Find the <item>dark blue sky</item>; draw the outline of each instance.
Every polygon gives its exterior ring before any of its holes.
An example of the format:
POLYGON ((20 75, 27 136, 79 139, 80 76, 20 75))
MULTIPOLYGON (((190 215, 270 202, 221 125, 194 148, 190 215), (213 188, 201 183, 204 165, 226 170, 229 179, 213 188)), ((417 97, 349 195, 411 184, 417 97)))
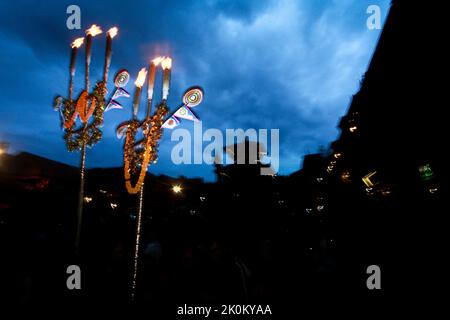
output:
MULTIPOLYGON (((320 145, 326 146, 339 135, 336 126, 340 117, 345 113, 351 97, 358 89, 360 79, 367 67, 381 30, 369 31, 366 26, 366 8, 374 3, 381 7, 383 23, 389 8, 389 0, 264 0, 102 1, 49 1, 0 1, 0 69, 4 76, 0 78, 2 103, 0 107, 0 140, 10 141, 13 151, 27 151, 70 164, 78 165, 79 153, 67 153, 59 126, 58 114, 52 111, 52 99, 57 94, 65 95, 67 91, 70 44, 73 39, 84 34, 84 30, 95 22, 105 30, 114 25, 120 27, 119 35, 114 40, 111 74, 122 68, 128 69, 134 79, 140 68, 148 65, 149 59, 159 55, 170 55, 173 59, 173 71, 169 103, 173 109, 177 105, 184 90, 191 85, 201 85, 205 91, 205 102, 195 109, 203 122, 203 128, 244 128, 280 128, 280 174, 286 174, 299 169, 304 154, 317 151, 320 145), (67 30, 66 25, 66 7, 71 4, 80 5, 82 30, 67 30)), ((88 152, 87 167, 122 166, 122 142, 115 137, 115 126, 130 117, 131 99, 121 99, 126 109, 109 111, 105 116, 104 139, 88 152)), ((176 176, 181 174, 191 177, 200 176, 209 180, 213 179, 212 167, 205 165, 172 165, 169 153, 176 142, 170 142, 170 131, 166 131, 160 147, 160 161, 149 171, 176 176)), ((93 43, 92 82, 101 77, 105 41, 102 35, 93 43)), ((84 54, 78 56, 77 79, 82 80, 84 54)), ((184 120, 182 127, 192 130, 192 124, 184 120)), ((133 78, 127 87, 133 93, 133 78)))

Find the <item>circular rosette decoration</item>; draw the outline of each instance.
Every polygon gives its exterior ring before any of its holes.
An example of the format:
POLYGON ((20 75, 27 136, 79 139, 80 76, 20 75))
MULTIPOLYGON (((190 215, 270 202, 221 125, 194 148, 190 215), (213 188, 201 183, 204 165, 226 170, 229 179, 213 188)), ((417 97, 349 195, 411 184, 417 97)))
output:
POLYGON ((126 134, 129 127, 132 122, 133 121, 124 121, 126 122, 122 122, 117 128, 116 131, 116 135, 118 139, 122 139, 125 134, 126 134))
POLYGON ((126 130, 126 138, 124 148, 124 175, 126 182, 126 188, 129 194, 137 194, 143 185, 149 163, 155 163, 157 159, 158 149, 158 143, 162 136, 162 126, 164 119, 168 112, 167 106, 163 103, 158 106, 153 117, 140 123, 137 119, 122 124, 118 127, 117 132, 118 136, 122 136, 126 130), (139 129, 142 129, 144 138, 136 142, 136 135, 139 129))
POLYGON ((203 98, 203 90, 199 87, 193 87, 189 89, 188 89, 183 96, 183 102, 186 106, 190 107, 194 107, 198 105, 202 102, 203 98))
POLYGON ((119 88, 126 86, 127 83, 129 82, 130 76, 129 72, 125 69, 121 69, 116 75, 114 81, 115 86, 119 88))
POLYGON ((54 99, 53 103, 53 107, 54 111, 59 111, 60 109, 63 105, 64 100, 63 97, 59 96, 56 96, 54 99))

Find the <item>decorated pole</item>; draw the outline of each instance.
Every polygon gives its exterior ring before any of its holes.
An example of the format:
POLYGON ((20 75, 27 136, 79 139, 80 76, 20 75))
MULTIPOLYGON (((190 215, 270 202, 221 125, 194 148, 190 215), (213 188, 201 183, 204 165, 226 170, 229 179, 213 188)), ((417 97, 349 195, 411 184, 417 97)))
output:
POLYGON ((133 266, 133 270, 131 288, 131 301, 135 302, 136 296, 137 282, 139 257, 140 253, 141 236, 142 226, 143 203, 144 185, 144 181, 140 187, 139 196, 139 201, 138 212, 136 216, 136 233, 134 249, 133 266))
POLYGON ((146 72, 145 68, 142 68, 135 83, 136 89, 134 95, 131 120, 121 123, 117 129, 117 135, 119 139, 125 135, 124 154, 124 169, 125 185, 129 194, 134 195, 139 193, 138 204, 138 209, 136 215, 136 230, 134 247, 132 276, 130 284, 130 294, 132 303, 136 300, 136 293, 138 282, 139 272, 140 252, 142 228, 144 199, 144 187, 145 177, 150 163, 156 163, 158 155, 158 145, 164 128, 171 129, 175 127, 179 122, 178 117, 194 121, 199 121, 198 119, 189 108, 196 106, 202 101, 203 96, 203 92, 199 87, 195 87, 188 89, 183 97, 183 103, 175 112, 172 116, 165 120, 168 113, 167 100, 169 89, 170 71, 172 63, 171 59, 167 57, 164 58, 160 57, 151 61, 148 80, 147 99, 147 111, 145 119, 141 121, 138 120, 139 99, 142 85, 144 84, 146 72), (163 85, 162 100, 157 106, 153 116, 150 116, 153 97, 153 91, 157 68, 160 63, 163 70, 163 85), (143 135, 143 139, 136 142, 136 137, 138 130, 142 130, 143 135), (171 123, 175 120, 175 124, 171 123))
POLYGON ((84 142, 82 145, 80 163, 80 181, 78 197, 77 214, 77 227, 76 232, 75 249, 77 255, 79 252, 81 233, 82 220, 84 200, 85 173, 86 155, 86 145, 84 142))
MULTIPOLYGON (((136 217, 136 233, 134 250, 133 271, 131 289, 131 300, 135 301, 136 290, 137 286, 137 275, 139 258, 140 250, 140 244, 142 225, 143 203, 143 198, 145 174, 144 179, 140 185, 138 207, 138 211, 136 217)), ((144 67, 139 73, 137 80, 135 81, 136 89, 133 104, 133 119, 137 119, 141 89, 145 81, 145 77, 147 72, 144 67)))
MULTIPOLYGON (((92 92, 89 94, 90 84, 89 72, 91 60, 92 44, 92 38, 97 35, 102 33, 101 28, 93 24, 86 32, 85 88, 76 100, 73 99, 73 80, 75 73, 75 65, 78 48, 83 44, 84 38, 78 38, 72 44, 72 49, 70 61, 69 88, 68 100, 60 96, 55 98, 54 110, 60 112, 61 126, 64 131, 64 137, 68 151, 80 151, 80 182, 78 195, 77 216, 77 221, 75 241, 75 250, 78 255, 79 251, 84 197, 86 154, 86 147, 91 147, 102 139, 102 133, 99 128, 103 125, 103 117, 105 109, 105 101, 107 76, 97 82, 92 92), (76 128, 78 116, 82 125, 76 128)), ((105 72, 109 68, 111 56, 111 43, 112 39, 117 32, 117 28, 113 28, 108 32, 107 47, 107 51, 105 55, 105 72)))
POLYGON ((138 208, 136 215, 136 231, 134 248, 132 278, 130 291, 131 301, 135 302, 140 256, 140 248, 141 242, 144 190, 144 182, 148 167, 151 162, 156 162, 157 156, 157 144, 161 137, 163 120, 169 111, 164 101, 158 105, 154 115, 150 118, 150 112, 156 68, 159 63, 158 58, 151 62, 149 77, 149 81, 147 93, 147 112, 145 120, 141 122, 137 119, 138 114, 141 89, 144 83, 147 72, 145 68, 141 69, 135 83, 136 88, 134 95, 132 111, 132 119, 120 125, 118 129, 118 136, 122 136, 125 129, 126 131, 126 138, 124 148, 124 174, 126 182, 126 188, 129 194, 135 194, 139 193, 138 208), (143 130, 144 139, 140 142, 136 142, 136 134, 139 129, 143 130))
MULTIPOLYGON (((82 219, 84 199, 85 176, 86 156, 86 133, 88 120, 91 116, 87 117, 86 115, 88 103, 81 105, 82 113, 80 113, 80 117, 82 122, 84 126, 81 134, 83 136, 82 140, 80 156, 80 181, 78 198, 77 215, 77 224, 75 246, 75 250, 77 254, 79 253, 82 219)), ((86 31, 86 46, 85 69, 85 91, 88 95, 90 84, 90 76, 89 72, 90 68, 92 47, 92 38, 97 35, 102 33, 101 28, 94 24, 86 31)), ((91 103, 94 105, 93 109, 95 108, 95 104, 91 103)))

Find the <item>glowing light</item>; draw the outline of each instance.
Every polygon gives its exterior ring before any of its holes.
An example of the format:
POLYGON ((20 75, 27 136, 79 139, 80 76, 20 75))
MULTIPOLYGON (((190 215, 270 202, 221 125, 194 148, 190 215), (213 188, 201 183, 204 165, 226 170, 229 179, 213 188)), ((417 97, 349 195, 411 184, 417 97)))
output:
POLYGON ((9 144, 8 143, 0 142, 0 155, 6 154, 8 150, 9 146, 9 144))
POLYGON ((152 62, 155 66, 159 65, 163 60, 164 62, 165 57, 159 56, 161 57, 158 57, 152 60, 152 62))
POLYGON ((425 181, 432 179, 434 176, 434 174, 432 170, 430 165, 429 164, 425 164, 425 165, 419 167, 420 178, 425 181))
POLYGON ((348 183, 351 182, 350 177, 350 172, 348 170, 344 170, 341 175, 341 179, 344 183, 348 183))
POLYGON ((369 179, 372 177, 378 172, 376 171, 372 171, 374 172, 371 172, 362 178, 362 180, 364 183, 368 188, 372 188, 374 185, 374 183, 369 179))
POLYGON ((117 208, 118 205, 115 203, 110 203, 111 208, 113 209, 117 208))
MULTIPOLYGON (((157 57, 151 61, 150 67, 148 84, 148 88, 147 92, 148 100, 152 100, 153 98, 154 86, 156 74, 157 67, 164 59, 164 57, 157 57)), ((147 109, 147 113, 149 113, 151 107, 151 103, 150 103, 147 109)))
POLYGON ((172 65, 172 59, 169 57, 165 57, 161 62, 161 67, 162 65, 163 70, 170 69, 171 69, 172 65))
POLYGON ((147 72, 145 68, 142 68, 139 72, 138 76, 135 82, 136 87, 137 87, 141 88, 143 85, 145 81, 147 72))
POLYGON ((110 28, 107 33, 108 33, 108 34, 111 39, 115 37, 118 33, 118 28, 116 27, 112 27, 114 28, 110 28))
POLYGON ((84 42, 84 37, 81 37, 76 39, 72 42, 71 47, 74 48, 79 48, 84 42))
POLYGON ((354 132, 358 129, 357 128, 356 126, 353 126, 349 128, 349 131, 353 133, 354 132))
POLYGON ((429 188, 429 192, 432 194, 436 193, 437 191, 438 193, 439 188, 437 187, 433 187, 435 188, 429 188))
POLYGON ((84 201, 85 203, 89 203, 94 199, 92 197, 86 196, 84 197, 84 201))
POLYGON ((89 35, 91 35, 93 37, 97 35, 102 33, 103 32, 100 27, 94 24, 90 27, 90 28, 86 30, 86 34, 89 35))
POLYGON ((177 194, 180 193, 181 193, 182 189, 183 188, 179 185, 175 185, 172 187, 172 191, 177 194))
POLYGON ((335 153, 334 156, 337 160, 339 158, 343 155, 340 153, 335 153))

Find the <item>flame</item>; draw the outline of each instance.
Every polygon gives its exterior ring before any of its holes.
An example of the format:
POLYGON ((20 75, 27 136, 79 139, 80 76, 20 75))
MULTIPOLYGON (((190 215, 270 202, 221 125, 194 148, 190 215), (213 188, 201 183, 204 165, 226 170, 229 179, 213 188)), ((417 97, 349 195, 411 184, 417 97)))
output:
POLYGON ((100 27, 94 24, 90 27, 90 28, 86 30, 86 34, 93 36, 93 37, 97 35, 102 33, 102 31, 100 27))
POLYGON ((172 65, 172 59, 170 57, 166 57, 161 61, 161 65, 164 70, 169 69, 171 69, 172 65))
POLYGON ((72 42, 71 47, 74 48, 78 48, 82 45, 84 41, 84 37, 81 37, 76 39, 72 42))
POLYGON ((146 78, 147 70, 144 68, 142 68, 139 72, 138 76, 135 82, 135 85, 140 88, 141 87, 142 87, 144 83, 146 78))
POLYGON ((116 27, 112 27, 114 28, 110 28, 108 31, 108 35, 109 35, 111 39, 115 37, 116 36, 118 32, 118 28, 116 27))
POLYGON ((164 57, 158 57, 154 59, 153 58, 152 63, 156 66, 157 66, 166 58, 164 57))

